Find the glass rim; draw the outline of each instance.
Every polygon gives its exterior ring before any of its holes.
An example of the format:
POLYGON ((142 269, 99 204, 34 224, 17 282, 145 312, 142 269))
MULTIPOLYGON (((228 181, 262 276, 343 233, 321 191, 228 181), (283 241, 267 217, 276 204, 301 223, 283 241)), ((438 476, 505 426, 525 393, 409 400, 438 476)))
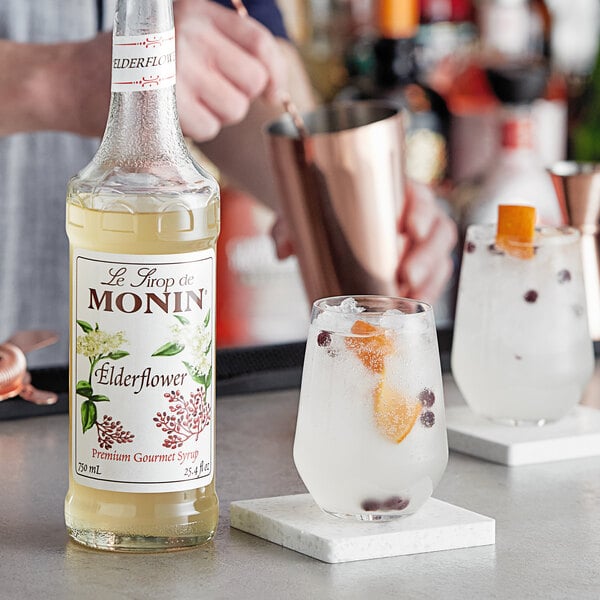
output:
MULTIPOLYGON (((577 228, 567 225, 561 226, 541 225, 535 227, 536 236, 532 242, 527 242, 516 240, 509 240, 510 246, 527 248, 531 247, 536 248, 547 246, 564 245, 579 241, 581 236, 580 232, 577 228), (552 235, 543 236, 544 232, 552 235)), ((473 224, 468 226, 466 236, 466 241, 482 241, 485 243, 495 243, 497 224, 487 223, 485 224, 473 224)))
POLYGON ((600 170, 600 165, 597 163, 588 161, 562 160, 564 161, 559 161, 546 168, 548 172, 559 177, 566 177, 580 175, 592 175, 598 173, 600 170))
MULTIPOLYGON (((310 111, 301 114, 309 133, 308 138, 324 138, 341 135, 378 124, 389 119, 404 115, 404 109, 390 100, 381 99, 363 100, 339 100, 322 105, 310 111)), ((263 129, 268 136, 298 139, 298 132, 288 114, 285 113, 272 121, 265 124, 263 129)))
POLYGON ((426 302, 421 300, 398 296, 371 294, 349 294, 320 298, 314 301, 312 305, 313 311, 318 311, 319 313, 332 312, 339 312, 335 310, 346 299, 355 299, 360 308, 361 307, 366 309, 358 313, 341 313, 347 316, 357 316, 367 314, 370 316, 383 316, 386 311, 395 309, 400 310, 402 305, 414 307, 415 310, 411 312, 402 312, 402 316, 410 317, 416 315, 423 315, 432 313, 433 309, 432 305, 426 302), (387 306, 383 306, 377 310, 371 310, 365 304, 370 302, 372 306, 378 302, 382 304, 387 303, 387 306))

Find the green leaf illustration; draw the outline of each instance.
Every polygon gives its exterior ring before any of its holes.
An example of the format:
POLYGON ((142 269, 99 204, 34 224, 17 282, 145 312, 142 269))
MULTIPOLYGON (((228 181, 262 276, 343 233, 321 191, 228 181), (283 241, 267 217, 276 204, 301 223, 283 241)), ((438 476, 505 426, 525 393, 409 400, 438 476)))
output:
POLYGON ((88 381, 84 380, 77 381, 76 389, 76 393, 82 396, 89 398, 93 395, 92 387, 88 381))
POLYGON ((175 318, 183 325, 187 325, 189 324, 189 320, 186 318, 180 315, 174 315, 175 318))
POLYGON ((212 339, 211 339, 208 344, 206 350, 204 352, 205 355, 208 355, 210 353, 212 346, 212 339))
POLYGON ((184 345, 173 342, 168 342, 162 346, 153 353, 152 356, 173 356, 183 351, 185 347, 184 345))
POLYGON ((195 370, 192 365, 184 361, 182 361, 189 373, 193 381, 207 388, 209 387, 212 381, 212 366, 206 375, 199 375, 195 373, 195 370))
POLYGON ((200 384, 204 385, 204 376, 197 375, 195 371, 195 368, 189 363, 185 361, 182 361, 188 372, 193 381, 200 384))
POLYGON ((103 395, 92 395, 90 399, 93 402, 109 402, 110 400, 107 396, 103 395))
POLYGON ((93 331, 93 327, 88 322, 81 320, 76 320, 77 323, 86 334, 91 332, 93 331))
POLYGON ((86 400, 81 407, 81 414, 83 433, 93 427, 96 422, 97 412, 95 404, 90 400, 86 400))
POLYGON ((108 355, 105 357, 113 360, 117 360, 129 355, 129 352, 127 352, 122 350, 118 350, 108 354, 108 355))
POLYGON ((210 308, 207 312, 206 316, 204 320, 204 327, 206 328, 208 325, 210 321, 210 308))
POLYGON ((207 390, 210 385, 211 385, 212 379, 212 366, 211 366, 205 378, 205 382, 204 385, 207 390))

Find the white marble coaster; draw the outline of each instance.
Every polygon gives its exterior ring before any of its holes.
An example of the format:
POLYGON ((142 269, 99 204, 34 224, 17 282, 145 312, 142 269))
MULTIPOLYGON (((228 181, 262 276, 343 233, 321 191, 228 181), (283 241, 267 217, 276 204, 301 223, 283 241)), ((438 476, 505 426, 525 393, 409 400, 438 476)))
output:
POLYGON ((231 526, 328 563, 337 563, 495 544, 495 520, 433 498, 428 501, 416 514, 389 522, 364 522, 343 520, 326 514, 318 508, 309 494, 303 494, 232 502, 230 514, 231 526))
POLYGON ((568 415, 560 421, 540 427, 514 427, 496 424, 476 415, 466 406, 446 408, 446 416, 449 445, 451 449, 491 461, 511 466, 542 463, 567 459, 595 456, 600 456, 600 410, 584 406, 578 406, 568 415))

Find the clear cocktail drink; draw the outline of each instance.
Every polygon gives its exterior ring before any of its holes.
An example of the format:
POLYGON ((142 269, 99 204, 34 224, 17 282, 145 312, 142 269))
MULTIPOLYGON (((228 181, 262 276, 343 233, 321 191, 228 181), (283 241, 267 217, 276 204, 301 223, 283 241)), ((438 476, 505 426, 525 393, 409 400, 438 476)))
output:
POLYGON ((579 402, 594 365, 593 348, 588 331, 585 295, 578 232, 571 228, 542 227, 536 229, 533 244, 528 247, 524 245, 520 256, 499 250, 495 244, 495 227, 491 225, 474 225, 467 230, 459 287, 452 353, 452 373, 467 403, 474 412, 493 420, 514 424, 539 424, 560 419, 579 402))
POLYGON ((386 520, 413 513, 429 498, 445 470, 448 454, 440 363, 432 309, 422 302, 377 296, 328 298, 315 302, 308 336, 294 448, 294 461, 301 477, 316 503, 329 514, 366 520, 386 520))

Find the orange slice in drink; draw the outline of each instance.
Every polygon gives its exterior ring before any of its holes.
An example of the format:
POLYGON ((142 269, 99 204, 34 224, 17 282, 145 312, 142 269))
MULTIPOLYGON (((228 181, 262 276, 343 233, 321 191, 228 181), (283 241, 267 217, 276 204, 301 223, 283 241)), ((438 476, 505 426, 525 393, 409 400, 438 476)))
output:
POLYGON ((356 337, 347 337, 345 341, 347 348, 353 351, 365 366, 374 373, 382 373, 384 369, 384 361, 385 357, 392 353, 394 349, 392 341, 385 333, 385 329, 373 325, 365 321, 356 320, 351 329, 351 333, 356 337))
POLYGON ((377 428, 384 437, 393 442, 398 444, 403 441, 410 432, 415 424, 421 412, 422 407, 420 402, 406 397, 396 390, 390 387, 384 379, 378 385, 375 391, 374 411, 377 428))
POLYGON ((498 221, 496 237, 496 246, 512 256, 523 259, 531 259, 534 255, 534 248, 533 244, 535 232, 536 210, 533 206, 515 205, 500 205, 498 208, 498 221))

